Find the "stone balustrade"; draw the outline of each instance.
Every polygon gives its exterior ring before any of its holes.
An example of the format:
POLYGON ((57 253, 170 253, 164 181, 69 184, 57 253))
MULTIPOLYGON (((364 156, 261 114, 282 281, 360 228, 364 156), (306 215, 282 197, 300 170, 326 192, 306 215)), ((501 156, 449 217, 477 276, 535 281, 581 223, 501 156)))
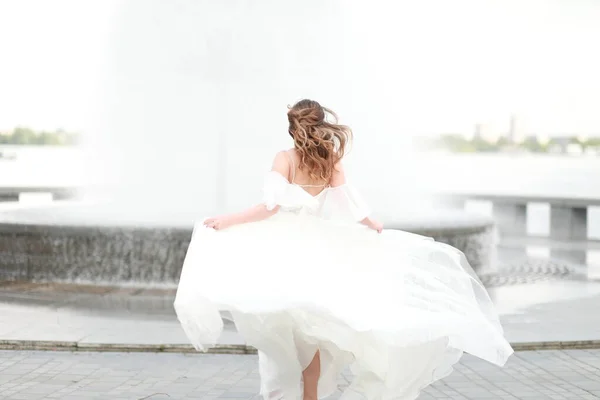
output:
POLYGON ((44 193, 51 194, 53 200, 64 200, 74 198, 77 192, 76 188, 68 187, 60 187, 50 186, 46 187, 42 186, 15 186, 13 187, 0 187, 0 202, 11 201, 19 201, 19 199, 22 194, 37 193, 43 194, 44 193))
POLYGON ((493 203, 493 216, 503 244, 512 247, 521 248, 524 253, 526 245, 544 245, 550 248, 550 256, 575 262, 585 264, 588 250, 600 249, 600 241, 588 238, 588 208, 594 206, 600 206, 600 199, 594 198, 572 198, 541 196, 520 196, 485 194, 453 194, 442 196, 444 204, 463 209, 468 200, 489 201, 493 203), (547 203, 550 207, 550 230, 549 237, 529 236, 527 230, 527 205, 531 203, 547 203))

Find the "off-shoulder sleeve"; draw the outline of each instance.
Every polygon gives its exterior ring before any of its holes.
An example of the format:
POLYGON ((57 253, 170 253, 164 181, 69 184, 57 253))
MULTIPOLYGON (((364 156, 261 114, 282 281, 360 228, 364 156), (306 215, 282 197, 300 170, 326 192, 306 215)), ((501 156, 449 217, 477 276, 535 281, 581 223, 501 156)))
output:
POLYGON ((324 214, 329 218, 338 218, 351 219, 355 221, 360 221, 367 217, 371 214, 371 210, 357 189, 353 186, 349 184, 346 184, 330 189, 325 203, 323 209, 324 214))
POLYGON ((327 219, 335 219, 359 221, 370 215, 370 209, 357 190, 351 184, 346 184, 332 188, 327 188, 322 195, 312 196, 299 187, 289 183, 287 179, 275 171, 270 171, 265 177, 263 189, 263 202, 268 210, 272 210, 279 205, 285 209, 305 208, 314 214, 327 219))
POLYGON ((287 187, 289 184, 284 177, 279 174, 272 171, 266 174, 263 185, 263 201, 269 211, 274 209, 286 196, 287 187))
POLYGON ((342 187, 342 191, 346 197, 353 216, 355 220, 360 221, 367 217, 371 214, 371 210, 364 199, 356 188, 349 184, 347 184, 342 187))

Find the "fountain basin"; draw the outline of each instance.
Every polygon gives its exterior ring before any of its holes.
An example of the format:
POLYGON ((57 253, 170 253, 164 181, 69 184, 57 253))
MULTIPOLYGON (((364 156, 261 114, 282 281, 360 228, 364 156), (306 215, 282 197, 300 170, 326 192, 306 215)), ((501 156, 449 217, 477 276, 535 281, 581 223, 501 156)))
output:
POLYGON ((436 241, 450 245, 462 251, 475 271, 478 272, 491 267, 494 260, 497 241, 495 225, 493 218, 456 209, 436 209, 420 213, 411 211, 410 215, 394 218, 388 218, 384 219, 386 229, 398 229, 434 238, 436 241))
MULTIPOLYGON (((192 231, 191 223, 166 224, 156 221, 142 227, 131 220, 113 219, 94 212, 95 218, 85 211, 90 206, 66 206, 62 205, 9 211, 0 214, 0 280, 23 281, 60 281, 101 284, 177 285, 192 231)), ((491 260, 493 248, 493 222, 489 219, 455 211, 447 211, 420 216, 413 215, 410 219, 396 219, 387 221, 386 228, 400 229, 430 237, 458 248, 464 252, 476 271, 488 265, 491 260)))

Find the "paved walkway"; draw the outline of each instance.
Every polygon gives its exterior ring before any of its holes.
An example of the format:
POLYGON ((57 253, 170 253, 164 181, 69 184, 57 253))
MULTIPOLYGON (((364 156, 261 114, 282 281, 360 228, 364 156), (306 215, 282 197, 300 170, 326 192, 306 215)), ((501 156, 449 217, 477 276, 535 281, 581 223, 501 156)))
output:
MULTIPOLYGON (((44 285, 28 283, 18 284, 0 284, 0 347, 9 348, 19 341, 42 341, 63 342, 63 347, 92 348, 106 344, 122 344, 132 347, 139 346, 158 347, 167 345, 188 346, 188 342, 174 314, 173 307, 174 289, 110 288, 104 287, 54 284, 44 285)), ((506 335, 510 342, 520 344, 585 341, 594 341, 600 347, 600 314, 597 309, 600 302, 600 283, 579 281, 550 281, 524 285, 517 285, 491 288, 490 293, 499 311, 506 335)), ((220 340, 222 345, 242 345, 243 341, 235 331, 233 325, 229 324, 220 340)))
MULTIPOLYGON (((8 400, 58 399, 67 400, 118 400, 151 399, 155 400, 178 399, 237 399, 258 399, 259 381, 256 355, 214 355, 196 354, 192 355, 147 353, 79 353, 55 352, 0 351, 0 398, 8 400)), ((564 351, 517 352, 503 369, 466 355, 451 376, 425 389, 418 400, 450 400, 521 399, 525 400, 572 399, 584 400, 600 398, 600 350, 570 350, 564 351)), ((347 386, 351 376, 344 373, 339 382, 342 389, 347 386)), ((338 399, 339 393, 331 398, 338 399)))

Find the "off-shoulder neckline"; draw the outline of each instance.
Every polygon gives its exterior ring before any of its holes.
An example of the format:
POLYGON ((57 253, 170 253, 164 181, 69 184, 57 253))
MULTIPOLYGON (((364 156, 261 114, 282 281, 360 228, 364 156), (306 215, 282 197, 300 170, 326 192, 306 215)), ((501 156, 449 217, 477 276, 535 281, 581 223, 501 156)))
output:
POLYGON ((324 187, 322 191, 315 195, 313 195, 307 191, 300 185, 295 183, 289 182, 288 178, 287 178, 280 173, 280 172, 273 170, 269 172, 276 174, 276 175, 284 180, 286 184, 299 188, 301 190, 309 196, 316 198, 320 197, 322 194, 328 191, 337 189, 345 187, 348 184, 346 183, 335 187, 329 186, 324 187))

